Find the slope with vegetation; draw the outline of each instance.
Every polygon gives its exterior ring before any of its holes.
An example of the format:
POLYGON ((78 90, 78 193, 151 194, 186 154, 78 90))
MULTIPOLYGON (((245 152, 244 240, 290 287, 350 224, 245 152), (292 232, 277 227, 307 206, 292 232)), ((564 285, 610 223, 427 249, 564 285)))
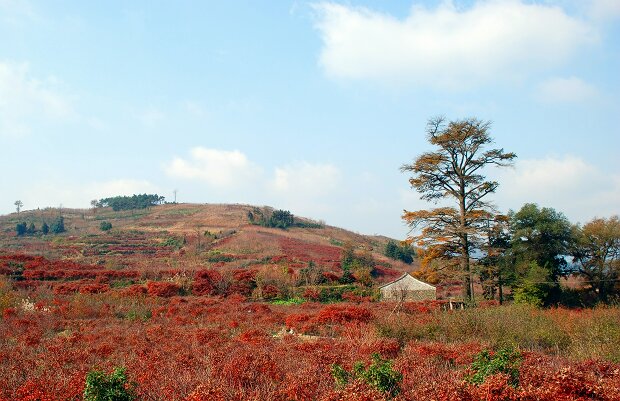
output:
MULTIPOLYGON (((601 306, 592 310, 540 309, 530 305, 497 306, 494 302, 481 303, 477 309, 450 312, 440 310, 438 302, 414 303, 376 302, 374 287, 420 266, 409 245, 385 238, 364 236, 267 208, 259 208, 268 225, 258 220, 253 206, 164 204, 147 208, 114 211, 109 207, 86 210, 53 209, 25 211, 0 218, 0 400, 94 400, 103 399, 196 401, 265 399, 276 400, 533 400, 620 399, 620 309, 601 306), (57 233, 39 231, 17 236, 16 225, 26 221, 38 227, 62 217, 65 231, 57 233)), ((592 253, 583 253, 584 268, 595 271, 592 253)), ((517 253, 516 249, 493 254, 502 259, 517 253)), ((592 241, 582 243, 591 250, 592 241)))

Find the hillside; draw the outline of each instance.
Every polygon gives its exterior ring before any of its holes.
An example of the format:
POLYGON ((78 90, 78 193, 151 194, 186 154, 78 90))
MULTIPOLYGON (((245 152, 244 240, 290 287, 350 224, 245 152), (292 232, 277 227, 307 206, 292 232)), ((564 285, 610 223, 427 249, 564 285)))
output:
MULTIPOLYGON (((416 270, 416 262, 411 265, 385 257, 383 253, 389 237, 367 236, 296 217, 303 227, 273 228, 250 224, 247 213, 255 207, 247 205, 225 205, 167 204, 140 210, 114 211, 109 208, 85 209, 52 209, 25 211, 0 217, 0 236, 1 252, 6 255, 23 254, 43 257, 48 262, 61 261, 75 263, 74 272, 41 277, 31 274, 18 284, 22 286, 46 285, 60 292, 61 287, 83 292, 82 287, 104 290, 109 287, 93 287, 94 284, 107 285, 114 289, 151 280, 173 281, 189 292, 196 272, 207 269, 229 276, 245 271, 278 287, 280 295, 289 295, 290 287, 312 284, 336 285, 342 275, 341 260, 343 247, 352 246, 355 254, 373 262, 370 281, 366 277, 365 288, 391 280, 404 272, 416 270), (62 213, 66 233, 42 235, 40 229, 44 222, 50 224, 62 213), (17 236, 15 226, 21 222, 35 225, 35 234, 17 236), (304 279, 302 272, 311 262, 323 278, 304 279), (105 221, 111 223, 113 229, 103 232, 99 226, 105 221), (81 275, 80 270, 90 272, 81 275)), ((359 278, 360 272, 353 272, 354 278, 359 278)))
POLYGON ((157 205, 148 210, 116 212, 105 208, 94 210, 62 210, 66 233, 43 235, 41 225, 58 221, 59 209, 30 211, 0 217, 0 401, 94 401, 93 387, 123 395, 123 400, 182 401, 244 401, 248 400, 299 401, 364 400, 368 401, 459 400, 519 401, 620 400, 620 308, 603 306, 592 310, 540 309, 525 305, 497 305, 490 301, 466 310, 441 310, 441 302, 377 302, 375 286, 416 267, 381 256, 388 238, 365 236, 303 219, 285 230, 248 224, 248 212, 255 208, 245 205, 157 205), (24 222, 29 230, 17 237, 16 225, 24 222), (109 231, 101 230, 102 221, 113 225, 109 231), (347 281, 344 266, 349 266, 353 276, 347 281), (475 369, 485 376, 472 380, 475 369))

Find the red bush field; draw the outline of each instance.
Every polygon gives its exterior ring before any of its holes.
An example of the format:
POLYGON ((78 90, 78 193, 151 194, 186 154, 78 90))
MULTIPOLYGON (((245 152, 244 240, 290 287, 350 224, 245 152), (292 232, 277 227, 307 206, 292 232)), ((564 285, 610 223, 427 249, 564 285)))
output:
MULTIPOLYGON (((160 401, 262 400, 283 401, 407 400, 528 401, 620 400, 620 307, 600 307, 592 309, 543 309, 514 305, 501 306, 491 302, 472 309, 443 311, 440 301, 397 304, 377 301, 372 289, 359 284, 339 285, 341 248, 333 244, 359 240, 377 262, 372 280, 383 282, 400 275, 408 267, 388 260, 371 247, 377 241, 327 228, 317 234, 309 229, 283 233, 275 229, 249 227, 251 234, 242 238, 247 254, 236 240, 238 227, 225 226, 226 220, 200 211, 190 211, 204 220, 199 232, 224 233, 207 237, 199 247, 195 229, 181 231, 172 213, 187 213, 177 204, 150 212, 150 220, 113 220, 115 232, 98 233, 98 221, 76 220, 80 235, 18 239, 6 228, 0 237, 0 401, 82 401, 87 373, 95 369, 109 372, 121 366, 135 386, 139 400, 160 401), (483 350, 497 356, 503 348, 518 351, 517 382, 504 371, 494 371, 477 384, 472 381, 473 363, 483 350), (351 373, 347 382, 338 382, 336 371, 355 372, 376 362, 377 354, 398 380, 398 391, 384 391, 371 380, 351 373), (303 282, 300 273, 312 261, 317 268, 313 286, 303 282)), ((244 208, 236 221, 245 222, 244 208)))

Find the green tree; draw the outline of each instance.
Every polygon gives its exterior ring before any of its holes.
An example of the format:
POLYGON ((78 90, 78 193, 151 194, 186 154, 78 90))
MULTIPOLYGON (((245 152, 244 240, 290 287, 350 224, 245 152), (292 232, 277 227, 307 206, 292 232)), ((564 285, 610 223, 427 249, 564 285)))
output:
POLYGON ((26 234, 27 230, 27 224, 24 222, 20 223, 19 222, 16 226, 16 233, 18 236, 22 236, 26 234))
POLYGON ((516 263, 535 261, 541 267, 550 271, 550 280, 557 281, 560 276, 568 273, 568 265, 566 257, 570 252, 575 237, 573 227, 566 217, 552 208, 539 208, 537 204, 527 203, 517 212, 509 212, 512 240, 512 252, 516 263))
POLYGON ((104 231, 108 231, 112 229, 112 225, 110 222, 106 221, 102 221, 100 224, 100 230, 104 231))
POLYGON ((386 245, 385 250, 385 255, 395 260, 399 260, 405 263, 410 264, 412 263, 415 256, 415 251, 412 246, 405 242, 399 244, 395 241, 389 240, 386 245))
POLYGON ((125 210, 142 209, 148 208, 155 205, 161 204, 165 201, 165 197, 154 194, 145 194, 137 195, 135 194, 131 196, 118 196, 100 199, 96 204, 99 207, 110 207, 115 211, 125 210))
POLYGON ((49 227, 47 223, 45 221, 42 225, 41 230, 44 235, 47 235, 49 232, 49 227))
POLYGON ((36 233, 36 228, 33 222, 28 225, 27 232, 28 234, 32 234, 31 235, 36 233))
POLYGON ((577 272, 585 278, 600 301, 607 302, 610 295, 614 293, 620 278, 620 219, 617 215, 609 218, 596 218, 581 227, 576 227, 577 237, 572 253, 577 267, 577 272))
POLYGON ((64 218, 62 216, 58 216, 52 223, 50 229, 51 232, 55 234, 59 234, 60 233, 65 232, 64 218))
POLYGON ((409 181, 412 187, 421 194, 421 199, 433 202, 449 199, 456 203, 456 207, 443 207, 412 212, 405 211, 403 218, 412 230, 421 229, 420 233, 408 238, 422 247, 433 248, 431 252, 447 262, 457 261, 456 265, 463 276, 465 298, 473 301, 473 283, 470 262, 472 253, 479 248, 484 232, 485 221, 491 213, 492 209, 485 197, 495 192, 499 184, 486 178, 482 173, 482 169, 487 166, 510 166, 516 155, 512 153, 507 153, 500 149, 484 149, 493 142, 489 134, 490 124, 473 118, 446 123, 444 118, 430 119, 427 125, 427 137, 430 143, 436 147, 434 151, 424 153, 416 158, 413 163, 403 165, 400 171, 413 173, 409 181))
POLYGON ((294 217, 289 211, 283 210, 275 210, 272 214, 269 221, 269 226, 279 228, 286 229, 294 224, 294 217))
POLYGON ((476 268, 480 282, 482 286, 485 299, 495 299, 496 292, 501 305, 504 300, 504 286, 509 285, 514 282, 514 265, 510 256, 511 242, 508 217, 504 215, 494 215, 487 221, 486 238, 486 242, 481 248, 484 256, 479 259, 476 268))
POLYGON ((531 261, 528 263, 521 262, 517 267, 519 273, 519 277, 515 282, 513 292, 514 302, 518 304, 527 304, 539 307, 544 305, 550 303, 550 297, 557 292, 557 284, 551 280, 551 274, 549 270, 542 267, 535 261, 531 261))

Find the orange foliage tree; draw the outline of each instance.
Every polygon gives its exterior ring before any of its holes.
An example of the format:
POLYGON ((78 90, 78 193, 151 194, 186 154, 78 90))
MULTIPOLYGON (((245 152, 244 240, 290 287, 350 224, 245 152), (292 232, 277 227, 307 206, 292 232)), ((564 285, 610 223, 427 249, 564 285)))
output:
POLYGON ((470 265, 470 257, 475 249, 479 249, 486 225, 494 210, 484 197, 496 191, 499 184, 486 178, 482 173, 483 168, 490 165, 501 166, 511 165, 516 155, 512 153, 506 153, 501 149, 484 150, 493 141, 489 134, 490 123, 472 118, 448 122, 442 117, 429 120, 427 127, 427 137, 430 143, 436 147, 434 151, 424 153, 416 158, 413 163, 403 165, 400 171, 414 174, 409 180, 412 187, 421 194, 421 199, 433 202, 448 198, 456 202, 456 207, 440 207, 428 210, 404 211, 403 218, 415 234, 408 239, 429 250, 429 255, 433 255, 448 262, 447 264, 456 266, 463 276, 465 298, 473 301, 473 283, 470 265))
POLYGON ((608 301, 608 297, 614 293, 620 279, 620 219, 617 215, 609 218, 596 218, 581 227, 577 227, 577 240, 573 250, 572 255, 577 262, 578 273, 582 275, 587 281, 600 300, 604 302, 608 301))

